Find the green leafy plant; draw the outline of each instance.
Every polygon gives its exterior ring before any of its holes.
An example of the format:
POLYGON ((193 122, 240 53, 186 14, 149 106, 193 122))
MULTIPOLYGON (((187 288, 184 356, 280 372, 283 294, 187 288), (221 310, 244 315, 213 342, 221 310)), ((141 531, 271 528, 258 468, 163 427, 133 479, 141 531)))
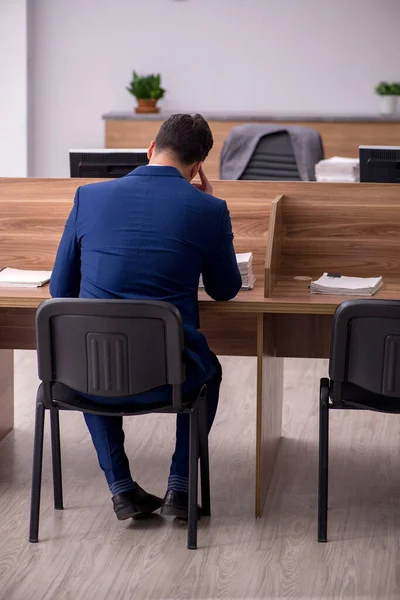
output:
POLYGON ((399 96, 400 96, 400 82, 395 82, 391 84, 392 91, 392 95, 399 96))
POLYGON ((126 88, 132 95, 138 99, 147 99, 145 100, 153 99, 157 101, 164 97, 166 90, 161 87, 161 74, 152 74, 144 76, 140 76, 134 70, 129 87, 126 88))
POLYGON ((400 96, 400 83, 396 82, 391 83, 385 82, 380 82, 375 88, 375 92, 377 95, 384 96, 392 95, 396 96, 400 96))

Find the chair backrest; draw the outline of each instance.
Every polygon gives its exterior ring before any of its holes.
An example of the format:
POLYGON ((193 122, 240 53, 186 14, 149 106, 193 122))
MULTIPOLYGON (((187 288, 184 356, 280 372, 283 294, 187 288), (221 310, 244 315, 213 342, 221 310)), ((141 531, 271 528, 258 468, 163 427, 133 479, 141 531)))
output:
POLYGON ((335 394, 335 389, 340 393, 340 384, 345 383, 351 383, 373 393, 400 399, 400 301, 377 300, 369 299, 347 301, 339 306, 334 316, 332 331, 329 373, 335 394))
POLYGON ((297 181, 301 179, 297 166, 295 157, 290 137, 287 131, 283 131, 266 135, 258 143, 252 156, 245 170, 240 178, 242 180, 290 180, 297 181))
POLYGON ((108 397, 121 397, 141 393, 166 384, 172 385, 174 394, 179 392, 185 378, 183 325, 179 311, 170 303, 151 301, 106 299, 52 299, 41 304, 37 312, 36 320, 39 378, 44 382, 61 383, 79 392, 108 397))

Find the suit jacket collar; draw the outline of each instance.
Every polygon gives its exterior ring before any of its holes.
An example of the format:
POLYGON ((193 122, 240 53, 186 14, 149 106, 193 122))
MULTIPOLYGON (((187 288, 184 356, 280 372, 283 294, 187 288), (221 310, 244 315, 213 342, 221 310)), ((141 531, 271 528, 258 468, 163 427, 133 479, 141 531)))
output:
POLYGON ((156 165, 154 166, 148 165, 138 167, 132 171, 127 175, 128 177, 133 176, 146 176, 175 177, 184 178, 180 172, 177 168, 168 166, 160 166, 156 165))

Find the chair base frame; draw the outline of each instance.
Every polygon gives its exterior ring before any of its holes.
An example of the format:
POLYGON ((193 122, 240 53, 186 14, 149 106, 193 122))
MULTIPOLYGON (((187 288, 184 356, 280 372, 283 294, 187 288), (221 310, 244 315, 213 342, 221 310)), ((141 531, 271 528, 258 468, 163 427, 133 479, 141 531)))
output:
MULTIPOLYGON (((198 495, 198 464, 200 459, 202 514, 206 517, 211 516, 209 458, 206 394, 201 392, 188 414, 190 421, 189 456, 188 524, 187 549, 197 549, 197 539, 198 511, 197 507, 198 495)), ((33 462, 29 538, 30 543, 37 543, 39 539, 39 530, 40 508, 42 476, 44 429, 46 408, 38 393, 36 407, 33 462)), ((63 497, 61 451, 59 412, 60 407, 52 407, 50 411, 54 506, 56 510, 63 510, 63 497)))

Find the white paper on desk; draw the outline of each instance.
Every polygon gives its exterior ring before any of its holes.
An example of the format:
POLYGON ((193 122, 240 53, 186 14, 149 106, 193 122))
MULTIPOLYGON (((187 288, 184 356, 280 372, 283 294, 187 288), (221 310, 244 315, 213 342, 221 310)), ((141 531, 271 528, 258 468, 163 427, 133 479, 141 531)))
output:
POLYGON ((359 158, 337 157, 333 157, 328 159, 322 160, 316 164, 315 168, 316 180, 320 182, 358 182, 360 174, 359 163, 359 158))
POLYGON ((359 296, 373 296, 383 285, 382 277, 369 278, 353 277, 348 277, 344 276, 338 277, 329 277, 327 273, 324 273, 322 277, 315 281, 312 281, 310 288, 311 293, 316 294, 350 295, 359 296))
POLYGON ((335 156, 328 159, 321 160, 318 164, 325 165, 329 165, 327 164, 334 165, 338 164, 343 165, 358 166, 359 164, 359 158, 356 158, 342 157, 335 156))
POLYGON ((15 269, 7 267, 0 271, 0 287, 40 287, 49 281, 51 276, 51 271, 39 271, 15 269))
POLYGON ((251 262, 253 257, 252 252, 247 252, 249 253, 237 253, 236 256, 237 261, 238 265, 251 262))

